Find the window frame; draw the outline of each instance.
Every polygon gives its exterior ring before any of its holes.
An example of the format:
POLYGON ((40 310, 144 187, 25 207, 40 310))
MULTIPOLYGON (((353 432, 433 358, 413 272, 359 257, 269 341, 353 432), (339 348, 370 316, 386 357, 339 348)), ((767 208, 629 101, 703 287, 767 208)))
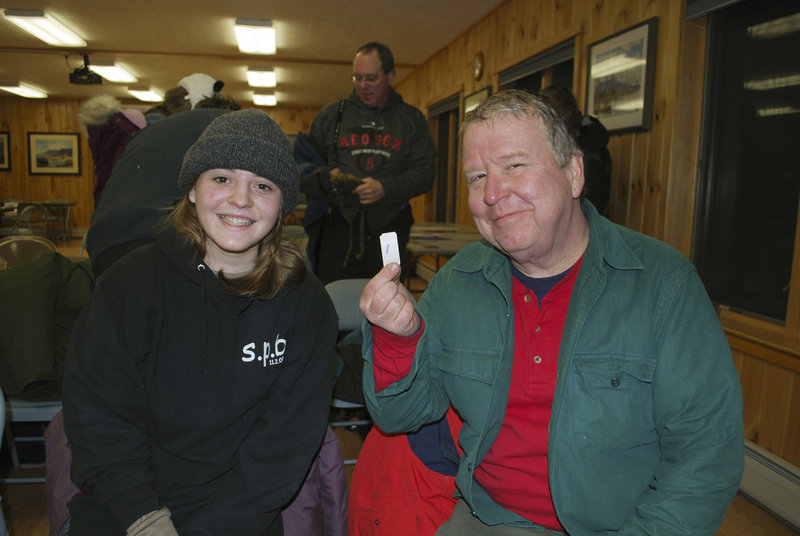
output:
MULTIPOLYGON (((734 347, 741 350, 757 345, 766 347, 771 361, 793 370, 797 369, 796 357, 800 355, 800 206, 797 212, 790 273, 790 286, 783 321, 764 317, 752 312, 742 311, 715 302, 721 320, 734 347)), ((720 66, 714 60, 724 47, 716 36, 719 29, 712 21, 713 14, 708 16, 705 73, 705 82, 703 86, 701 130, 699 153, 700 159, 697 187, 697 202, 695 206, 691 257, 694 263, 702 254, 703 238, 708 232, 709 220, 703 216, 709 208, 712 184, 718 173, 714 156, 717 152, 720 133, 713 128, 718 110, 711 104, 715 96, 708 80, 720 78, 720 66)), ((741 3, 740 0, 725 7, 741 3)))

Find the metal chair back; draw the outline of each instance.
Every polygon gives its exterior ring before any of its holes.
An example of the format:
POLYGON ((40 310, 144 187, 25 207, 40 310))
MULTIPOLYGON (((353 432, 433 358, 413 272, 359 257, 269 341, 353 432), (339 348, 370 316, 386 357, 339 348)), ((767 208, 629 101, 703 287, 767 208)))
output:
POLYGON ((0 265, 5 265, 6 268, 12 268, 18 265, 32 260, 44 254, 56 252, 57 250, 56 245, 51 241, 43 237, 31 235, 15 235, 0 239, 0 258, 5 262, 0 262, 0 265))

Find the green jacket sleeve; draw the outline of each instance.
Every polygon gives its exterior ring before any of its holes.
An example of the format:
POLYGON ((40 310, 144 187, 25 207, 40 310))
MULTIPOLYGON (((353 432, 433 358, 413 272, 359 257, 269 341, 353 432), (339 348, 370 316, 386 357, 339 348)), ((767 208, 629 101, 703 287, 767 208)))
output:
MULTIPOLYGON (((363 377, 363 386, 365 401, 373 419, 382 430, 391 433, 415 431, 426 424, 440 419, 450 405, 442 384, 440 374, 432 363, 432 356, 436 355, 438 346, 435 323, 427 325, 418 344, 409 374, 380 392, 375 394, 375 383, 373 371, 373 354, 372 326, 365 320, 362 328, 363 338, 363 347, 362 351, 365 361, 363 377)), ((428 292, 435 293, 435 289, 429 288, 428 292)))

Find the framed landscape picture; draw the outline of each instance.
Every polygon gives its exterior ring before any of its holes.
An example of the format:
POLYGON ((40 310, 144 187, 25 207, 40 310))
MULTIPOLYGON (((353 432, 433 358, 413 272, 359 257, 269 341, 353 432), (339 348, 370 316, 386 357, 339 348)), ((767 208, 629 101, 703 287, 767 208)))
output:
POLYGON ((0 134, 0 171, 6 171, 10 170, 10 133, 7 131, 2 131, 0 134))
POLYGON ((34 175, 80 175, 80 133, 54 133, 28 132, 28 154, 29 174, 34 175))
POLYGON ((597 117, 611 133, 620 133, 628 131, 648 130, 651 126, 657 26, 657 18, 652 18, 607 38, 589 45, 588 79, 586 110, 586 114, 597 117))

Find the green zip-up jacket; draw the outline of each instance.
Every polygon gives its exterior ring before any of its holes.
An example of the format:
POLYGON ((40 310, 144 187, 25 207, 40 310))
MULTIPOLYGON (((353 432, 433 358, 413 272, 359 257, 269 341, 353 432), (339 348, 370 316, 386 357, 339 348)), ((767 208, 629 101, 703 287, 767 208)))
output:
MULTIPOLYGON (((744 465, 744 448, 741 389, 728 344, 714 309, 692 264, 669 245, 607 221, 586 201, 582 206, 590 225, 590 238, 571 298, 559 354, 558 374, 549 430, 549 471, 551 492, 558 518, 570 535, 713 535, 737 491, 744 465)), ((374 387, 371 331, 365 322, 365 353, 364 393, 374 421, 386 432, 412 431, 443 416, 451 402, 464 421, 459 440, 463 453, 457 479, 458 492, 481 520, 490 525, 532 526, 531 522, 495 503, 474 479, 473 472, 495 441, 505 414, 514 349, 514 316, 509 258, 483 240, 464 248, 440 270, 417 305, 425 326, 409 374, 376 395, 374 387)))

